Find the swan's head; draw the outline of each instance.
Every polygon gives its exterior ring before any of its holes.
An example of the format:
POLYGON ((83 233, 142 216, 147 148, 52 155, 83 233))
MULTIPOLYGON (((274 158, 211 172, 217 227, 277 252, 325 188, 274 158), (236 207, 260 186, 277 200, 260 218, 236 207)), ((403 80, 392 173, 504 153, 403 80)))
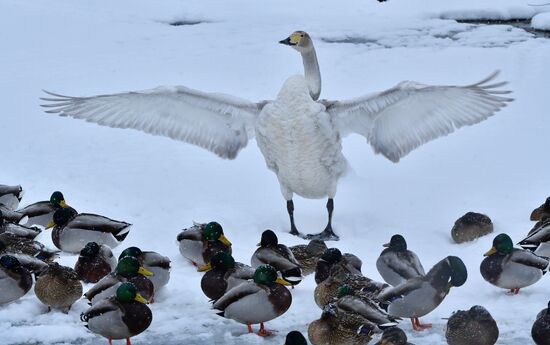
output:
POLYGON ((301 53, 306 52, 313 49, 313 45, 312 41, 310 37, 307 32, 301 31, 294 31, 290 36, 283 40, 279 41, 279 43, 291 46, 293 48, 301 53))

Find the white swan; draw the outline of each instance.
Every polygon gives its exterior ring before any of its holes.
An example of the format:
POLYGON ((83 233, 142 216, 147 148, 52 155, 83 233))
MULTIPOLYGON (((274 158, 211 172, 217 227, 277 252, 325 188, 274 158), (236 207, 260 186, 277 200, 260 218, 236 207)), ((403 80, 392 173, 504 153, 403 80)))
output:
POLYGON ((502 96, 510 91, 497 90, 507 82, 489 83, 496 77, 497 72, 478 83, 466 86, 429 86, 407 81, 385 91, 349 100, 339 101, 318 100, 321 90, 321 79, 315 51, 309 34, 298 30, 279 43, 289 45, 302 54, 305 76, 298 75, 288 78, 275 100, 255 103, 227 95, 206 93, 180 86, 155 88, 151 90, 87 97, 69 97, 47 92, 51 97, 43 98, 47 112, 77 118, 111 127, 132 128, 156 135, 161 135, 200 146, 226 159, 234 159, 254 136, 270 170, 277 175, 289 214, 292 234, 300 235, 294 223, 293 193, 308 198, 328 197, 327 208, 330 216, 324 232, 307 238, 338 239, 331 226, 333 203, 338 179, 345 172, 346 162, 341 150, 341 137, 351 133, 357 133, 365 137, 376 152, 395 162, 417 147, 433 139, 451 133, 457 128, 485 120, 513 100, 502 96))

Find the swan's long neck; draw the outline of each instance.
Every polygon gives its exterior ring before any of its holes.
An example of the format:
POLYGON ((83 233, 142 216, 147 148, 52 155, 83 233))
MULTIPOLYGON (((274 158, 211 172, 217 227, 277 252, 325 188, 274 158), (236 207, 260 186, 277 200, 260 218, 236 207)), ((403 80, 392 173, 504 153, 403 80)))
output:
POLYGON ((318 63, 315 50, 312 46, 312 49, 308 51, 301 54, 303 61, 305 78, 307 82, 310 93, 313 100, 318 100, 321 92, 321 77, 318 63))

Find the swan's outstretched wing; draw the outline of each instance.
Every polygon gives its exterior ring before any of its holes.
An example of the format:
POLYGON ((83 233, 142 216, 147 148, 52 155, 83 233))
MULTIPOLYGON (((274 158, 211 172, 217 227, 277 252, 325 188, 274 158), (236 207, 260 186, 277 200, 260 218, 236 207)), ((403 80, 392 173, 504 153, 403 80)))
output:
POLYGON ((176 87, 162 87, 144 91, 85 97, 72 97, 60 95, 45 91, 50 97, 40 98, 48 103, 43 105, 47 112, 80 119, 106 126, 118 128, 132 128, 155 135, 165 136, 196 145, 209 150, 223 158, 234 159, 239 151, 246 146, 249 138, 253 137, 255 120, 265 102, 255 103, 226 95, 200 92, 180 86, 176 87))
POLYGON ((478 123, 491 116, 513 99, 501 96, 511 92, 498 89, 507 84, 506 82, 490 83, 499 73, 495 73, 478 83, 466 86, 430 86, 407 81, 383 92, 343 101, 323 101, 328 111, 333 117, 336 125, 341 134, 357 133, 366 137, 376 153, 380 153, 395 163, 415 148, 429 141, 452 132, 457 128, 478 123))

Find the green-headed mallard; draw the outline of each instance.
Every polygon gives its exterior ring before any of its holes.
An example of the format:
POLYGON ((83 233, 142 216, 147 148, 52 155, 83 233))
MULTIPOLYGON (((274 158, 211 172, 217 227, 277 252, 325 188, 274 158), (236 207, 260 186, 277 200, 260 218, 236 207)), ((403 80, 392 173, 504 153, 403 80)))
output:
POLYGON ((95 283, 113 271, 114 271, 117 265, 117 261, 109 247, 105 245, 100 245, 95 242, 89 242, 80 252, 80 254, 74 268, 80 280, 86 283, 95 283))
POLYGON ((130 338, 141 333, 147 329, 152 321, 152 312, 146 304, 147 302, 138 292, 137 288, 131 283, 125 282, 118 287, 111 298, 105 299, 86 310, 80 317, 82 321, 87 323, 86 326, 91 332, 98 334, 108 339, 110 345, 113 339, 126 339, 128 345, 131 345, 130 338))
POLYGON ((52 236, 52 240, 55 246, 64 252, 75 253, 79 253, 87 243, 92 242, 99 244, 104 244, 112 248, 118 246, 126 237, 130 230, 131 224, 124 222, 114 220, 100 215, 84 213, 78 215, 75 210, 71 208, 61 208, 55 211, 52 222, 45 227, 48 228, 53 227, 52 236))
POLYGON ((329 303, 324 307, 320 318, 310 323, 308 329, 308 335, 309 339, 313 345, 363 345, 368 343, 378 328, 376 325, 356 313, 343 310, 333 303, 329 303))
POLYGON ((550 257, 550 217, 543 220, 539 221, 535 227, 529 232, 528 236, 518 243, 522 248, 532 251, 535 255, 546 257, 550 257))
POLYGON ((54 259, 57 255, 58 251, 46 248, 43 244, 37 241, 31 240, 24 238, 18 236, 11 233, 2 233, 0 236, 0 254, 8 253, 23 254, 29 255, 44 261, 50 261, 54 259))
POLYGON ((307 341, 300 331, 292 331, 286 334, 285 343, 282 345, 308 345, 307 341))
POLYGON ((403 236, 398 234, 392 236, 389 243, 382 245, 387 248, 382 251, 376 263, 377 270, 385 281, 392 286, 396 286, 403 283, 409 279, 425 275, 424 269, 417 255, 413 252, 407 249, 407 244, 403 236))
POLYGON ((11 210, 16 210, 23 196, 23 188, 19 185, 16 186, 0 185, 0 203, 6 207, 11 210))
POLYGON ((49 264, 48 268, 41 272, 36 282, 34 289, 36 295, 41 302, 51 308, 62 309, 65 313, 69 310, 73 303, 79 299, 82 295, 83 289, 76 273, 72 268, 59 265, 56 262, 49 264))
POLYGON ((532 211, 530 218, 530 220, 535 221, 539 221, 545 218, 546 218, 550 217, 550 197, 548 197, 544 203, 540 206, 532 211))
POLYGON ((350 274, 362 275, 361 271, 362 261, 355 255, 348 253, 342 254, 340 250, 336 248, 328 248, 322 255, 318 261, 315 270, 315 280, 317 284, 319 284, 329 277, 331 268, 335 265, 341 266, 346 271, 350 274))
POLYGON ((547 259, 538 256, 527 250, 513 248, 513 243, 510 237, 505 234, 500 234, 493 239, 493 247, 485 254, 486 258, 482 262, 479 268, 484 279, 493 285, 506 289, 510 289, 511 294, 518 294, 520 289, 534 284, 542 278, 544 271, 548 268, 549 262, 547 259))
POLYGON ((201 280, 201 288, 204 294, 209 298, 213 300, 217 300, 225 293, 236 286, 253 279, 255 271, 252 267, 235 261, 231 255, 225 252, 217 252, 211 259, 210 263, 204 266, 200 270, 209 270, 203 276, 201 280))
POLYGON ((300 283, 303 277, 302 276, 301 268, 293 254, 287 246, 278 243, 278 239, 275 233, 270 230, 265 230, 262 234, 260 243, 258 244, 259 248, 254 252, 251 258, 251 266, 255 268, 261 265, 270 265, 278 271, 283 279, 292 285, 296 285, 300 283))
POLYGON ((142 266, 153 274, 149 278, 153 284, 155 292, 167 284, 170 278, 171 260, 167 257, 153 251, 143 251, 137 247, 129 247, 120 253, 119 260, 126 256, 136 257, 142 266))
POLYGON ((0 258, 0 305, 14 301, 25 295, 31 288, 33 283, 31 273, 25 268, 24 268, 16 258, 10 255, 2 255, 0 258))
POLYGON ((179 244, 179 250, 182 256, 190 260, 193 265, 200 267, 205 265, 210 262, 211 257, 219 251, 224 251, 231 254, 231 242, 225 237, 222 226, 216 222, 211 222, 206 224, 196 223, 191 227, 180 232, 177 237, 177 241, 179 244))
POLYGON ((378 295, 379 292, 388 287, 388 285, 371 279, 360 274, 351 274, 343 265, 333 265, 330 270, 328 278, 327 278, 317 285, 314 291, 314 298, 317 305, 322 309, 336 298, 338 294, 338 289, 343 285, 348 285, 355 291, 360 291, 363 296, 367 298, 372 298, 378 295))
POLYGON ((61 208, 69 208, 77 212, 65 202, 63 194, 58 191, 53 192, 48 201, 42 201, 34 203, 23 208, 17 211, 23 215, 27 216, 28 218, 25 223, 25 225, 37 225, 45 227, 52 222, 55 211, 61 208))
POLYGON ((105 276, 83 295, 93 304, 95 304, 114 295, 118 287, 123 283, 128 281, 134 284, 142 296, 148 300, 152 300, 154 293, 154 287, 152 283, 147 277, 151 276, 153 274, 143 267, 135 257, 127 256, 121 259, 120 259, 116 267, 115 271, 105 276))
POLYGON ((302 271, 302 275, 305 276, 314 273, 318 262, 320 258, 327 249, 327 247, 323 240, 315 239, 310 241, 308 245, 299 245, 288 247, 293 254, 300 266, 302 271))
POLYGON ((262 265, 255 269, 253 281, 243 283, 233 288, 227 292, 213 304, 213 308, 221 311, 218 315, 228 318, 247 325, 250 333, 252 332, 251 325, 260 323, 260 328, 258 335, 265 336, 271 333, 266 331, 263 323, 272 320, 285 313, 289 308, 293 299, 287 288, 283 284, 289 285, 285 281, 278 277, 276 269, 269 265, 262 265))
POLYGON ((41 229, 34 227, 29 227, 25 226, 9 221, 3 217, 3 213, 0 209, 0 234, 6 232, 11 233, 15 235, 29 239, 33 239, 41 233, 41 229))
POLYGON ((531 334, 534 341, 537 345, 550 345, 550 301, 548 307, 539 312, 533 325, 531 330, 531 334))
POLYGON ((488 311, 482 306, 477 305, 465 311, 461 310, 454 312, 447 322, 446 337, 448 345, 494 345, 498 339, 499 331, 497 324, 488 311))
POLYGON ((421 330, 431 327, 430 323, 425 325, 421 324, 418 318, 427 314, 436 308, 443 300, 449 292, 451 287, 458 287, 464 284, 467 279, 467 271, 466 267, 461 259, 455 256, 449 256, 436 264, 425 276, 412 278, 405 282, 397 286, 384 289, 376 298, 381 302, 390 302, 388 309, 388 314, 395 317, 402 317, 411 318, 412 324, 414 330, 421 330))
POLYGON ((408 342, 407 336, 404 331, 397 327, 392 327, 385 329, 379 342, 374 345, 415 345, 408 342))

